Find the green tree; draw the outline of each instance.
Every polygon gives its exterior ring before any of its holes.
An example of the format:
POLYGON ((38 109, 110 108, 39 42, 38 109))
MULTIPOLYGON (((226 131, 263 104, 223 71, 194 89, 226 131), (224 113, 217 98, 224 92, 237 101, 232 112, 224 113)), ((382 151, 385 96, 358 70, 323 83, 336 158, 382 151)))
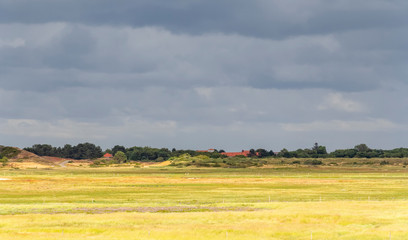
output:
POLYGON ((368 146, 365 144, 361 144, 357 145, 353 148, 359 152, 368 152, 370 150, 368 146))
POLYGON ((119 151, 126 152, 126 148, 124 146, 116 145, 112 148, 112 154, 115 155, 117 155, 115 154, 119 151))
POLYGON ((121 151, 117 151, 113 158, 116 163, 125 163, 127 160, 126 154, 125 153, 121 151))
POLYGON ((265 149, 259 148, 261 149, 257 149, 256 152, 258 157, 261 158, 269 156, 269 154, 265 149))
POLYGON ((257 156, 256 153, 254 149, 250 149, 249 152, 250 153, 246 156, 249 157, 253 157, 257 156))
POLYGON ((284 148, 279 152, 278 156, 281 157, 288 158, 292 157, 291 153, 285 148, 284 148))

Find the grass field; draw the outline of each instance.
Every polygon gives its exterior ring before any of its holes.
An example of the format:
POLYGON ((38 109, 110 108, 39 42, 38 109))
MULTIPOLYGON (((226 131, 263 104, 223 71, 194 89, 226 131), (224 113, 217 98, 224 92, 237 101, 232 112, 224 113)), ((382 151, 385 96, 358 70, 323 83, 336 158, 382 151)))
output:
POLYGON ((230 239, 408 239, 408 170, 400 166, 388 166, 376 167, 370 166, 348 167, 325 166, 313 167, 282 166, 268 168, 227 169, 207 168, 177 168, 167 167, 145 168, 81 168, 39 169, 0 169, 0 178, 5 179, 0 181, 0 239, 230 239))

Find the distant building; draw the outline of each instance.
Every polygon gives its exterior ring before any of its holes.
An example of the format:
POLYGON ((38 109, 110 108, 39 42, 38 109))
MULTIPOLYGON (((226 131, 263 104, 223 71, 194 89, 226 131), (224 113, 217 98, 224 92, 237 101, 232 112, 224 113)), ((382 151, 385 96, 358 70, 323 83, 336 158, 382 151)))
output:
POLYGON ((250 152, 249 150, 243 150, 240 152, 224 152, 220 154, 230 157, 239 156, 247 156, 251 153, 250 152))
POLYGON ((109 153, 106 153, 102 156, 105 158, 112 158, 113 156, 113 155, 109 153))

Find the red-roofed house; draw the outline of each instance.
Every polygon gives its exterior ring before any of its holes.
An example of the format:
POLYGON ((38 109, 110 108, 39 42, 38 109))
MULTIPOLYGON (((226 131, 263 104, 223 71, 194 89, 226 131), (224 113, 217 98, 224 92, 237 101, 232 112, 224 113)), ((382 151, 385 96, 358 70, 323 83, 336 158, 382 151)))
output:
POLYGON ((224 152, 220 154, 230 157, 239 156, 247 156, 251 153, 249 152, 251 151, 243 150, 240 152, 224 152))
POLYGON ((106 153, 102 156, 105 158, 112 158, 113 156, 113 155, 109 153, 106 153))

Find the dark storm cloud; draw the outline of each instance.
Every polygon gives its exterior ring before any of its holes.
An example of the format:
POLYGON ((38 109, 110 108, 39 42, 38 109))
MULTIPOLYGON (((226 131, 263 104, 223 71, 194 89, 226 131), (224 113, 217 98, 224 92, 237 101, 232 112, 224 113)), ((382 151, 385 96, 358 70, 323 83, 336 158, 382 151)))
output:
POLYGON ((362 91, 379 88, 384 80, 404 81, 407 58, 404 52, 408 35, 406 25, 408 4, 404 1, 338 1, 332 2, 315 0, 311 1, 246 1, 240 0, 226 1, 46 1, 0 1, 0 21, 6 26, 17 23, 14 27, 4 27, 4 32, 25 35, 25 46, 0 48, 3 88, 47 91, 68 87, 90 87, 143 88, 149 86, 162 86, 180 88, 219 86, 248 86, 256 88, 298 89, 312 88, 335 89, 339 91, 362 91), (27 73, 33 81, 26 83, 27 73), (40 35, 47 32, 46 37, 40 35))
POLYGON ((40 0, 36 1, 24 0, 4 1, 0 1, 0 21, 4 23, 31 23, 68 22, 99 25, 103 24, 126 25, 134 27, 155 26, 160 26, 172 31, 196 34, 211 32, 236 33, 243 35, 278 39, 289 36, 304 34, 322 34, 355 29, 386 27, 395 27, 403 25, 407 22, 408 18, 406 13, 408 5, 405 0, 385 1, 309 1, 293 0, 289 1, 267 0, 257 0, 253 1, 237 0, 211 1, 199 0, 188 1, 184 0, 170 1, 166 0, 146 1, 120 0, 116 1, 104 0, 94 1, 62 0, 58 1, 50 0, 40 0))
POLYGON ((304 148, 316 141, 332 147, 350 147, 363 142, 381 147, 396 146, 406 137, 408 115, 403 110, 407 101, 407 82, 408 2, 404 0, 341 0, 337 1, 315 0, 238 0, 216 1, 192 0, 145 0, 141 1, 119 0, 47 0, 0 0, 0 139, 7 139, 10 145, 24 146, 45 141, 58 144, 90 141, 108 147, 114 144, 204 149, 211 147, 239 150, 256 146, 277 150, 285 147, 304 148))
POLYGON ((407 38, 407 33, 401 30, 387 32, 387 36, 373 43, 369 43, 372 37, 379 34, 372 29, 365 34, 351 32, 339 34, 294 37, 286 40, 277 40, 253 38, 238 35, 212 34, 197 36, 175 34, 166 30, 148 27, 144 28, 118 28, 102 26, 98 27, 64 23, 44 25, 16 25, 12 27, 0 27, 5 31, 16 32, 0 50, 1 58, 2 88, 36 91, 52 91, 57 89, 75 87, 129 89, 139 90, 151 86, 159 86, 171 88, 186 88, 220 86, 248 86, 256 88, 297 89, 313 88, 334 89, 340 91, 361 91, 375 89, 381 86, 385 79, 395 81, 405 81, 403 67, 408 58, 400 53, 405 46, 400 42, 407 38), (26 32, 33 32, 32 27, 44 35, 34 35, 26 32), (358 47, 367 41, 369 46, 358 47), (353 35, 360 36, 357 40, 352 40, 353 35), (389 47, 389 41, 397 46, 389 47))

